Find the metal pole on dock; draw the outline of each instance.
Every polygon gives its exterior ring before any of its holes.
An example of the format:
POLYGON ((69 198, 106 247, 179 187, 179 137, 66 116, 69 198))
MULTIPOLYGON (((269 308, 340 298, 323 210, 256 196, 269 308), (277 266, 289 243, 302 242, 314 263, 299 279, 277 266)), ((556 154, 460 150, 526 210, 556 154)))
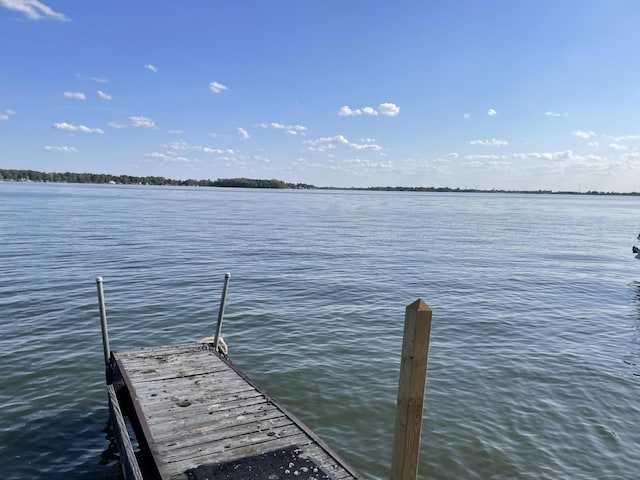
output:
POLYGON ((225 275, 225 279, 222 293, 218 315, 216 332, 214 339, 214 348, 216 352, 218 352, 219 342, 221 333, 224 311, 226 303, 226 297, 231 275, 229 271, 225 275))
POLYGON ((406 307, 403 342, 399 380, 397 408, 392 459, 391 480, 408 480, 417 479, 424 398, 425 392, 429 343, 432 315, 432 310, 423 300, 419 299, 406 307))
POLYGON ((106 310, 104 297, 103 284, 103 278, 99 275, 96 280, 99 304, 101 323, 102 336, 104 355, 105 367, 106 369, 107 383, 110 383, 109 372, 110 350, 109 342, 106 310))

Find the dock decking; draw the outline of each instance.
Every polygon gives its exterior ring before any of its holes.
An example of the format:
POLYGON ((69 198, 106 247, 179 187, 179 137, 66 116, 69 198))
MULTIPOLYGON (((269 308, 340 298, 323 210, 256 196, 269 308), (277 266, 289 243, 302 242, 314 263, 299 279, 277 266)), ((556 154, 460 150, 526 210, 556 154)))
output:
POLYGON ((129 418, 141 448, 150 458, 147 476, 167 480, 240 479, 261 478, 273 480, 282 478, 301 479, 356 479, 360 477, 311 431, 258 387, 230 362, 207 344, 188 344, 111 352, 113 382, 124 411, 129 418))

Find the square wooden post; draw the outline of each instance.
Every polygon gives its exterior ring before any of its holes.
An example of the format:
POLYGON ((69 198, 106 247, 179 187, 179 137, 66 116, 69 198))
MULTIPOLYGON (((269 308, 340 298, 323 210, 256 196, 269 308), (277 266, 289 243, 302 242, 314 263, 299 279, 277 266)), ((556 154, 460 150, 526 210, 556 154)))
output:
POLYGON ((406 307, 403 342, 399 380, 397 408, 392 459, 392 480, 411 480, 417 477, 424 397, 425 393, 428 353, 432 315, 432 310, 423 300, 419 299, 406 307))

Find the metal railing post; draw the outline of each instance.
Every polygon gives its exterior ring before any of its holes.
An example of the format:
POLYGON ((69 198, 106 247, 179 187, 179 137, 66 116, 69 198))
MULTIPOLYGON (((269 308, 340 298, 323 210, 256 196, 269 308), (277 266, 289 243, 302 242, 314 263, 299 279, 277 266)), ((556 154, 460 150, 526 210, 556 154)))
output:
POLYGON ((103 278, 99 275, 96 279, 97 288, 99 303, 102 336, 105 367, 106 371, 107 383, 110 383, 110 369, 109 365, 110 359, 110 350, 108 334, 107 316, 104 297, 103 284, 103 278))
POLYGON ((225 279, 220 304, 218 315, 216 332, 214 339, 214 348, 216 352, 218 352, 219 342, 221 333, 224 311, 226 303, 227 290, 229 285, 231 275, 228 271, 225 275, 225 279))

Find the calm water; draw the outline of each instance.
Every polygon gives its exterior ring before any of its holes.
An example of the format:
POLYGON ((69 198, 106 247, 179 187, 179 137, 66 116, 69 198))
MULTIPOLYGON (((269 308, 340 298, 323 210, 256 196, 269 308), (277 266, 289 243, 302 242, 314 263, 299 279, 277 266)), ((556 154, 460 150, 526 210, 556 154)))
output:
POLYGON ((637 198, 605 197, 285 191, 0 183, 0 477, 7 479, 118 478, 118 464, 101 465, 101 453, 109 446, 103 431, 107 418, 95 276, 104 276, 112 349, 193 341, 212 334, 225 271, 233 272, 223 332, 234 362, 314 430, 368 479, 389 477, 404 307, 422 297, 434 310, 420 467, 421 479, 632 479, 640 469, 640 264, 629 251, 640 226, 637 198))

